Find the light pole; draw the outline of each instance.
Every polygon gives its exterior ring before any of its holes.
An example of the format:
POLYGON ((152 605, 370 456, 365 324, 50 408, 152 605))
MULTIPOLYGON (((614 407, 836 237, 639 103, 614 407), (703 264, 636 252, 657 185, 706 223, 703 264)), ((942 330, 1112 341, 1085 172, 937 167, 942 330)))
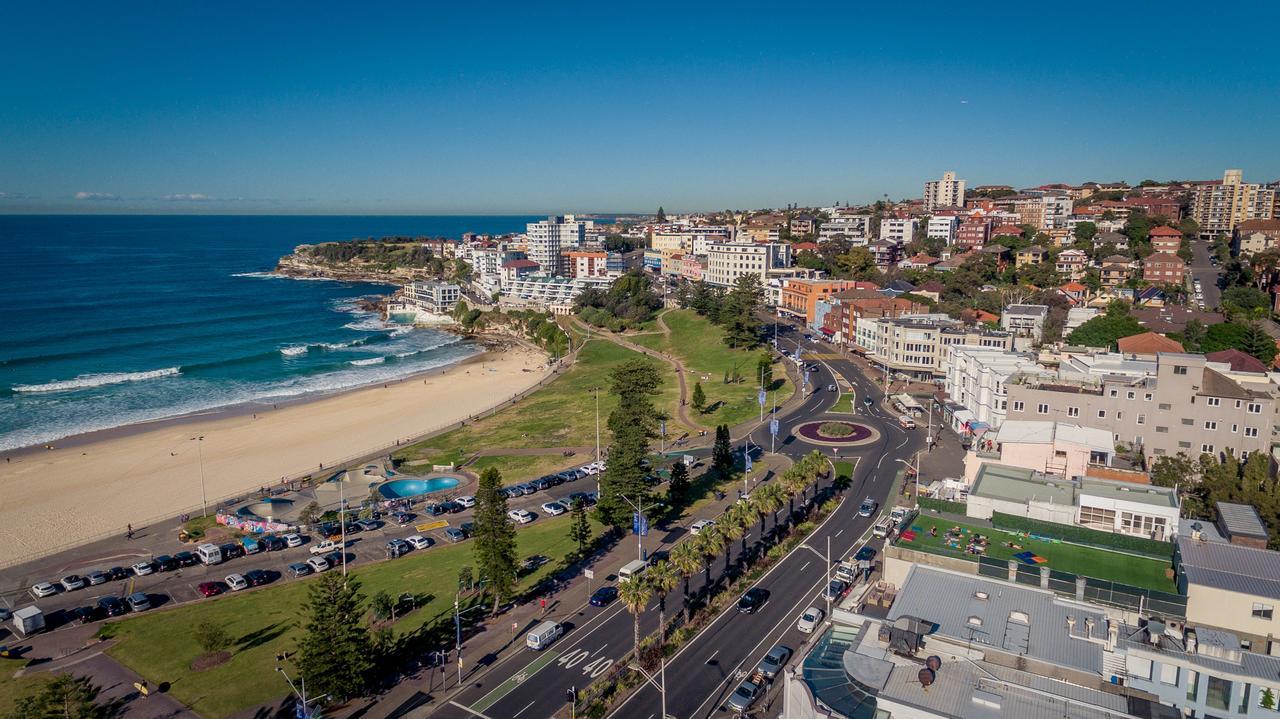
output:
POLYGON ((339 511, 341 544, 340 551, 342 562, 342 570, 344 581, 347 576, 346 545, 345 539, 346 531, 346 523, 345 518, 346 512, 345 489, 345 473, 343 473, 339 479, 340 497, 340 506, 339 511))
POLYGON ((660 660, 660 668, 657 680, 637 664, 631 664, 630 668, 640 673, 649 684, 659 691, 661 699, 661 715, 662 719, 669 719, 666 708, 665 667, 667 662, 664 655, 660 660))
POLYGON ((202 498, 202 516, 207 518, 207 496, 205 476, 203 467, 202 450, 202 443, 205 436, 201 435, 196 437, 192 437, 191 440, 197 442, 199 468, 202 498))
POLYGON ((597 498, 599 497, 600 489, 600 468, 601 456, 600 433, 599 394, 600 386, 591 388, 595 395, 595 472, 597 485, 596 490, 597 498))
POLYGON ((459 593, 456 591, 454 604, 455 614, 455 650, 457 658, 458 685, 460 686, 462 682, 462 659, 461 636, 459 593))
MULTIPOLYGON (((919 458, 919 454, 916 452, 915 459, 915 482, 914 503, 914 507, 918 512, 919 506, 919 498, 920 488, 919 483, 920 479, 919 458)), ((912 462, 899 458, 894 461, 905 464, 908 468, 912 468, 912 462)))
MULTIPOLYGON (((825 556, 807 544, 800 545, 826 562, 826 579, 828 588, 831 582, 831 563, 830 535, 828 535, 826 552, 825 556)), ((829 604, 832 600, 827 600, 829 604)))
POLYGON ((277 662, 276 671, 283 676, 293 692, 298 698, 302 705, 301 719, 311 719, 312 713, 308 703, 308 699, 306 693, 305 676, 301 675, 299 681, 301 689, 292 681, 280 663, 286 655, 277 655, 277 662))
MULTIPOLYGON (((656 503, 645 506, 639 506, 623 494, 617 495, 626 502, 637 513, 639 520, 637 530, 643 529, 646 520, 645 513, 646 509, 658 506, 656 503)), ((646 532, 637 531, 637 560, 644 560, 644 552, 642 544, 642 539, 646 532)))

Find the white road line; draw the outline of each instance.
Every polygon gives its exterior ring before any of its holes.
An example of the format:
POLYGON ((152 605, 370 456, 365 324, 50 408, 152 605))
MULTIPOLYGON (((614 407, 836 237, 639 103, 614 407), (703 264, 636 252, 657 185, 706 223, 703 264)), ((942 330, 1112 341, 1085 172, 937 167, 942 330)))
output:
POLYGON ((604 650, 608 645, 607 642, 594 652, 593 652, 591 656, 596 656, 594 655, 598 654, 604 650))
POLYGON ((844 529, 840 529, 840 530, 836 532, 833 536, 834 537, 838 537, 843 533, 844 529))
POLYGON ((799 571, 803 572, 811 562, 807 561, 800 567, 799 571))
POLYGON ((532 701, 520 710, 516 712, 513 716, 518 716, 528 709, 533 706, 535 702, 532 701))
POLYGON ((717 649, 706 661, 705 663, 710 664, 712 660, 714 660, 715 656, 718 654, 719 650, 717 649))

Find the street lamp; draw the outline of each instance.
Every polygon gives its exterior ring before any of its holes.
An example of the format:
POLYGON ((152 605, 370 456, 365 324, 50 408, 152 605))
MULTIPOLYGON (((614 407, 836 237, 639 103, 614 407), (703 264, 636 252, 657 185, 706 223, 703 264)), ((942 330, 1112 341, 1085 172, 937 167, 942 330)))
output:
POLYGON ((600 491, 600 470, 601 454, 600 431, 599 394, 601 387, 597 386, 589 389, 595 393, 595 457, 596 493, 598 499, 600 491))
MULTIPOLYGON (((827 587, 830 587, 831 581, 831 553, 830 544, 831 538, 828 534, 826 552, 825 556, 807 544, 799 545, 825 561, 826 567, 826 579, 827 587)), ((832 601, 828 599, 828 604, 832 601)))
POLYGON ((664 719, 671 719, 667 713, 666 708, 665 667, 667 662, 664 654, 660 659, 660 666, 658 678, 657 680, 640 666, 634 663, 629 665, 629 667, 639 673, 644 677, 645 681, 659 691, 661 699, 661 716, 664 719))
MULTIPOLYGON (((287 658, 288 654, 277 654, 277 660, 276 671, 283 676, 293 692, 301 703, 301 711, 298 715, 298 719, 311 719, 313 715, 309 705, 309 701, 306 695, 305 676, 300 675, 299 679, 300 689, 292 680, 288 675, 280 662, 287 658)), ((324 699, 323 695, 320 699, 324 699)))
POLYGON ((639 506, 623 494, 617 495, 626 502, 637 514, 640 521, 636 528, 638 560, 644 560, 644 552, 642 544, 642 538, 647 532, 640 532, 644 528, 643 524, 646 520, 645 513, 645 509, 657 507, 658 503, 653 503, 646 506, 639 506))
MULTIPOLYGON (((915 476, 914 509, 919 510, 919 497, 920 491, 919 482, 920 478, 919 457, 919 452, 915 456, 915 476)), ((899 458, 894 461, 905 464, 910 469, 912 466, 912 462, 899 458)))
POLYGON ((202 516, 207 518, 207 496, 205 476, 203 467, 202 450, 202 443, 205 436, 201 435, 199 436, 190 438, 190 441, 196 441, 197 443, 200 478, 202 498, 202 516))

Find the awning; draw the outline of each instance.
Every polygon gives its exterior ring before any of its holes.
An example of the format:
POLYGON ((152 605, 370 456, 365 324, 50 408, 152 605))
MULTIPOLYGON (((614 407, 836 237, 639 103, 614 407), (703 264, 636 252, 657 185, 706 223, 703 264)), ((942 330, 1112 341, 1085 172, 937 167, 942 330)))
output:
POLYGON ((893 396, 894 400, 900 403, 908 410, 923 410, 924 408, 911 396, 905 393, 901 393, 893 396))
POLYGON ((819 329, 824 334, 829 336, 834 335, 834 331, 824 326, 819 329))

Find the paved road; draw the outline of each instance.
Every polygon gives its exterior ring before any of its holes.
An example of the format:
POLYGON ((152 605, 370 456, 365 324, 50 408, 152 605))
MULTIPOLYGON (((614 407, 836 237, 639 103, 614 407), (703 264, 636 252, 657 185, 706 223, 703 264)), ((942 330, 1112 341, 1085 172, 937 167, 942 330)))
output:
MULTIPOLYGON (((550 617, 567 625, 567 634, 543 653, 521 652, 502 663, 431 716, 446 719, 469 717, 550 717, 566 709, 566 694, 610 670, 633 645, 633 619, 620 603, 601 609, 581 606, 550 617)), ((685 717, 714 712, 724 694, 737 684, 732 680, 739 667, 751 668, 779 633, 791 627, 799 611, 808 606, 827 581, 827 560, 801 548, 776 565, 758 584, 771 592, 770 601, 753 616, 739 615, 731 608, 677 656, 667 674, 670 715, 685 717)), ((866 492, 884 503, 898 467, 894 459, 907 458, 922 438, 898 429, 895 419, 877 409, 858 418, 878 429, 881 437, 872 445, 860 448, 853 486, 840 509, 831 515, 807 543, 825 553, 829 538, 833 561, 848 555, 860 541, 872 519, 857 517, 857 506, 866 492)), ((793 425, 825 414, 842 394, 824 389, 836 381, 833 369, 852 381, 855 393, 878 400, 881 396, 848 360, 818 360, 819 368, 811 377, 811 386, 820 388, 805 399, 800 408, 781 421, 779 452, 792 457, 802 456, 815 448, 789 435, 793 425)), ((621 717, 646 717, 660 713, 658 693, 643 689, 615 715, 621 717)), ((641 634, 649 634, 657 630, 657 613, 652 605, 641 617, 641 634)), ((752 442, 761 448, 770 446, 766 425, 750 433, 752 442)), ((793 329, 784 334, 782 344, 793 346, 801 339, 793 329)), ((665 539, 664 547, 684 537, 684 532, 674 528, 665 539)), ((668 601, 668 612, 678 611, 681 603, 677 592, 668 601)), ((726 565, 722 558, 713 563, 713 580, 726 565)), ((693 592, 705 585, 704 575, 690 581, 693 592)), ((806 357, 824 349, 805 342, 806 357)), ((740 541, 730 547, 730 562, 741 549, 740 541)))
MULTIPOLYGON (((1210 254, 1211 242, 1207 240, 1196 239, 1191 241, 1193 257, 1190 271, 1194 279, 1200 280, 1204 298, 1204 308, 1210 310, 1217 308, 1221 297, 1221 290, 1219 286, 1220 268, 1213 266, 1210 261, 1210 254)), ((1190 299, 1195 302, 1194 288, 1190 299)))

